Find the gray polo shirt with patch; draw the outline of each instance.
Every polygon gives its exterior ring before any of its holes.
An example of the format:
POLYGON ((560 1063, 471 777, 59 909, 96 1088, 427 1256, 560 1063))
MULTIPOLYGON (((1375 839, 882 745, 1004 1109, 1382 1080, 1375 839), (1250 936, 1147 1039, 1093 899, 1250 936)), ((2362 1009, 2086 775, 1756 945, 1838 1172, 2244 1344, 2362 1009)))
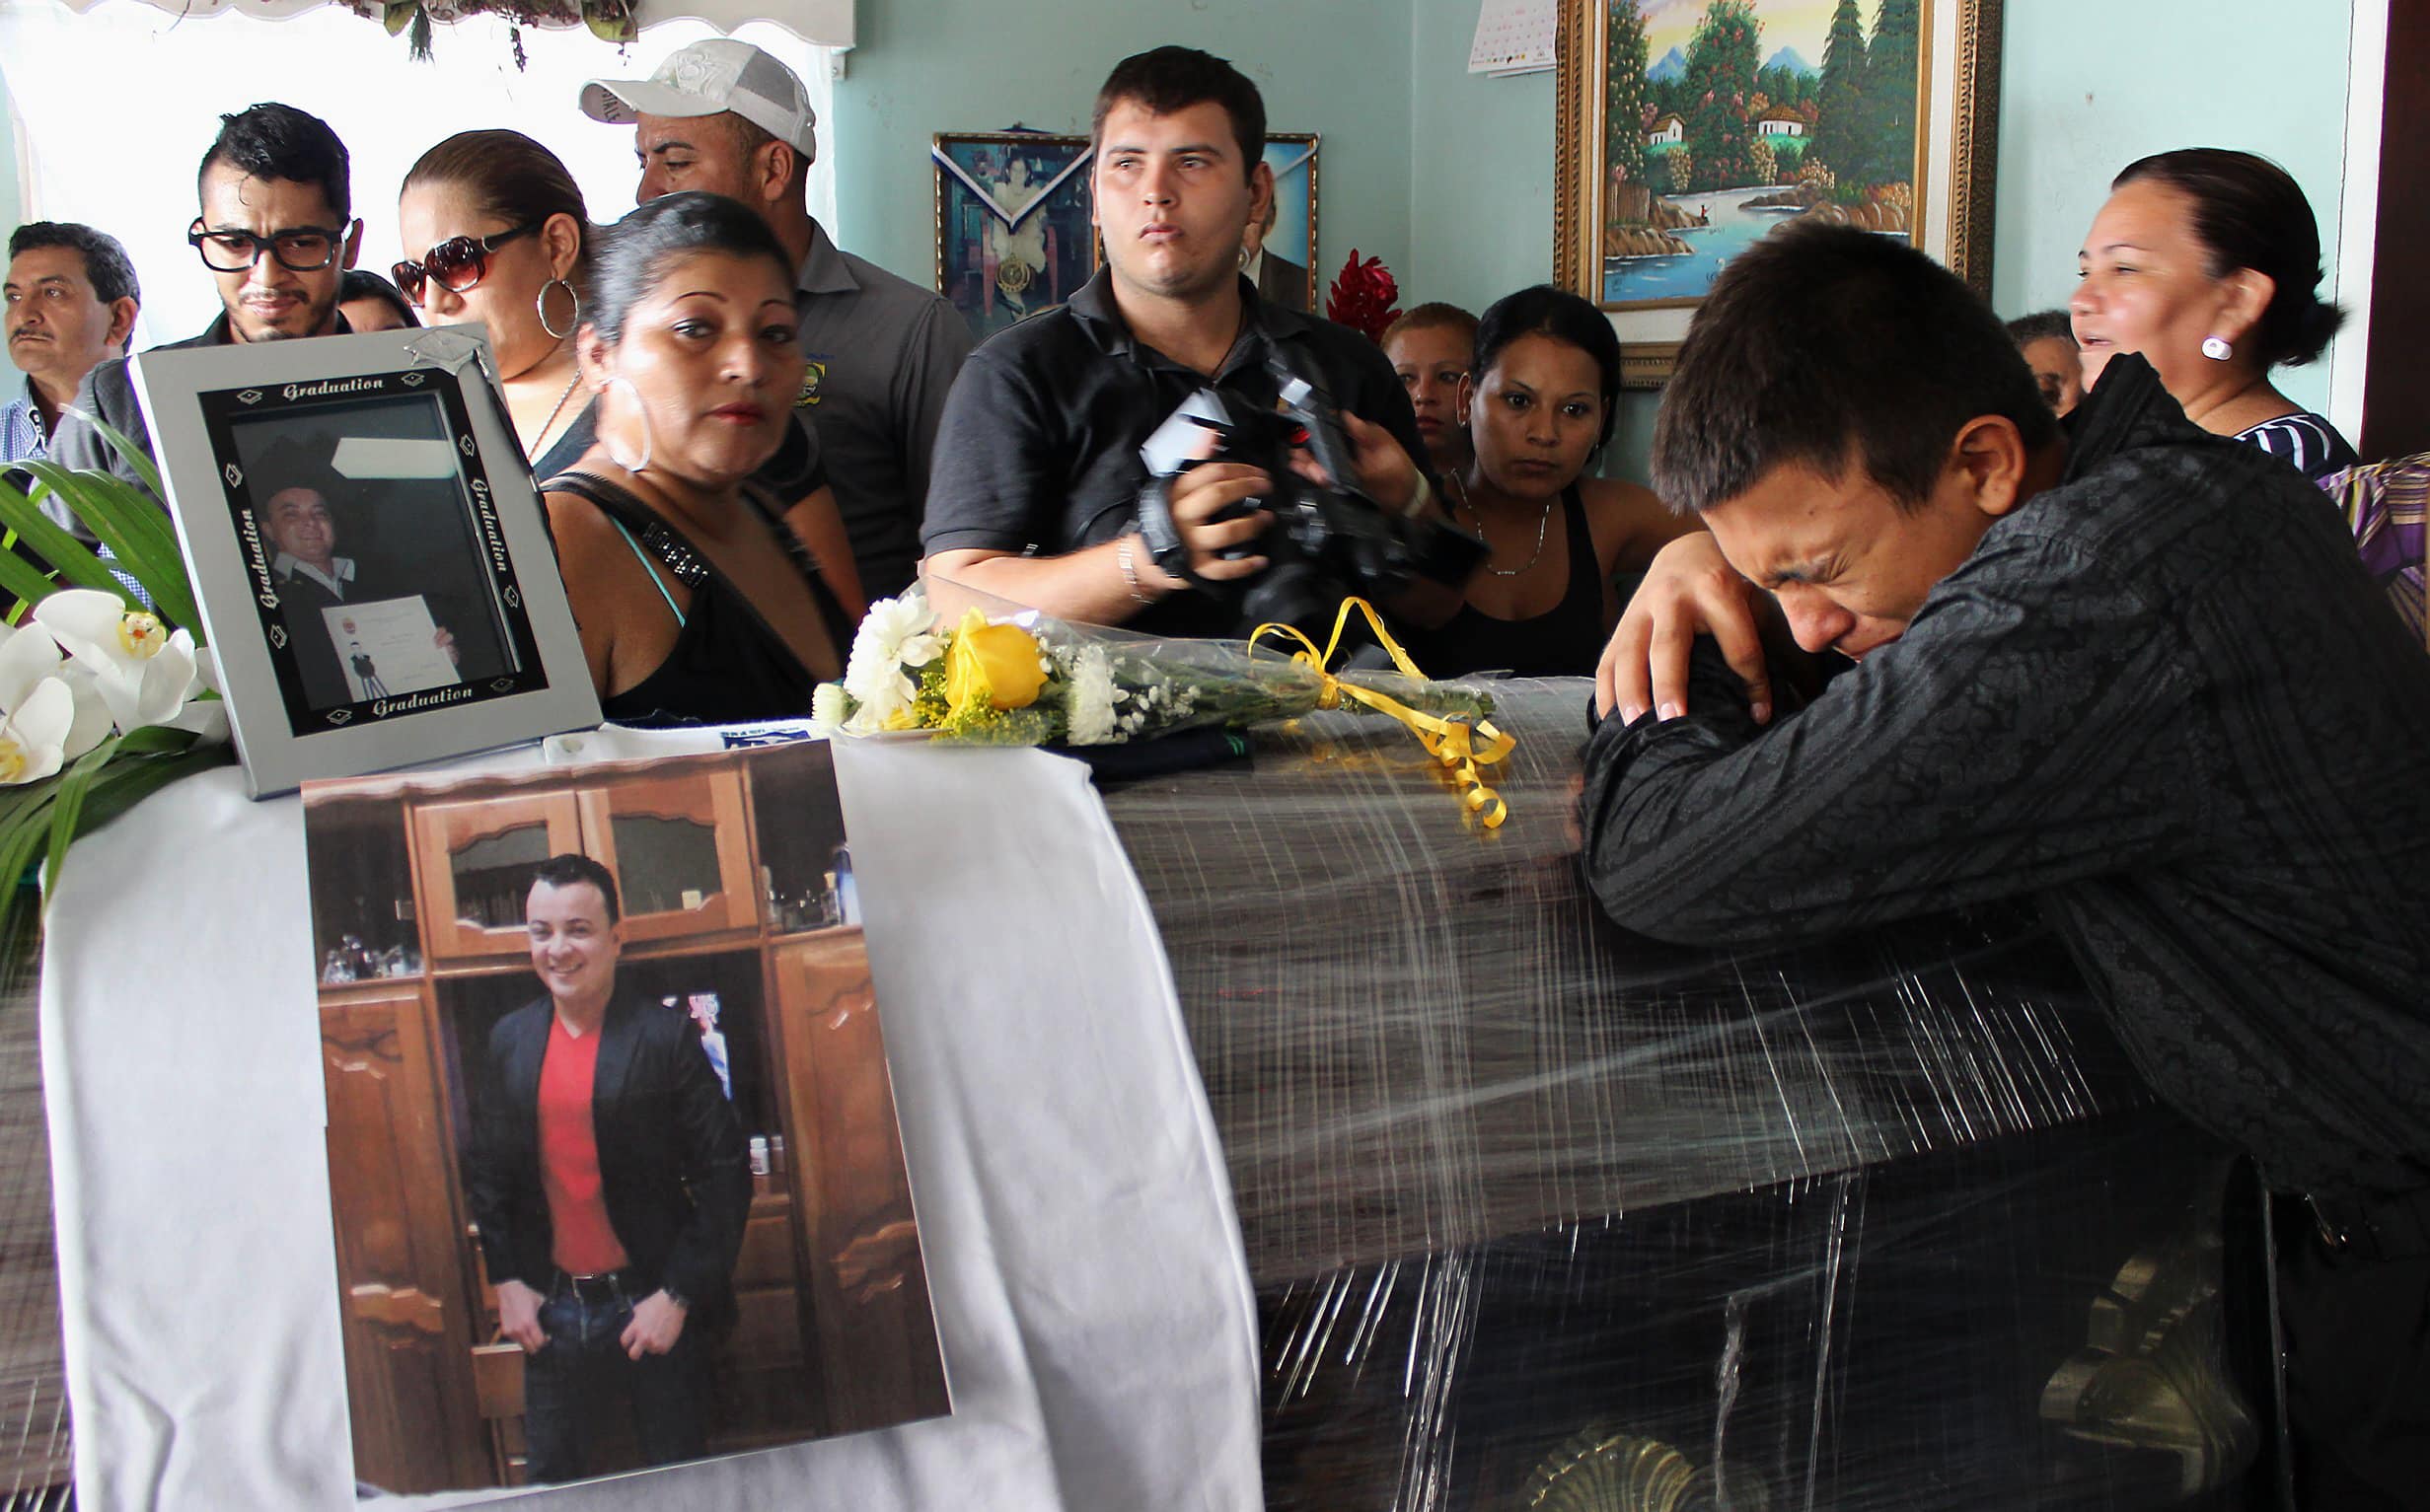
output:
POLYGON ((920 529, 939 421, 949 390, 973 343, 964 319, 939 296, 839 249, 814 221, 811 245, 798 276, 799 341, 807 366, 796 408, 813 423, 864 589, 871 599, 896 594, 912 582, 920 553, 920 529))

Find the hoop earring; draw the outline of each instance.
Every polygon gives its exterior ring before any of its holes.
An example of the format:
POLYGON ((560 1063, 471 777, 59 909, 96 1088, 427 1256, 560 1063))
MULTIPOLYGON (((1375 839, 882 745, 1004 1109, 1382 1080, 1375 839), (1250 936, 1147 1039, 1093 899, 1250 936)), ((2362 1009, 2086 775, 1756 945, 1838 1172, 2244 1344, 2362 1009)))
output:
POLYGON ((536 313, 545 331, 554 339, 561 340, 579 328, 581 314, 581 302, 578 290, 566 280, 561 278, 553 278, 541 289, 536 297, 536 313), (564 288, 573 302, 573 311, 566 327, 560 330, 552 324, 547 318, 547 303, 550 290, 560 287, 564 288))
POLYGON ((609 438, 604 427, 599 432, 599 439, 615 463, 629 473, 637 475, 644 471, 654 456, 654 440, 643 401, 636 388, 628 378, 619 375, 610 378, 606 387, 612 389, 620 385, 631 393, 637 418, 643 431, 644 450, 638 461, 627 461, 609 438))
POLYGON ((2208 335, 2200 342, 2200 350, 2205 357, 2211 360, 2224 362, 2232 356, 2233 349, 2229 341, 2217 335, 2208 335))

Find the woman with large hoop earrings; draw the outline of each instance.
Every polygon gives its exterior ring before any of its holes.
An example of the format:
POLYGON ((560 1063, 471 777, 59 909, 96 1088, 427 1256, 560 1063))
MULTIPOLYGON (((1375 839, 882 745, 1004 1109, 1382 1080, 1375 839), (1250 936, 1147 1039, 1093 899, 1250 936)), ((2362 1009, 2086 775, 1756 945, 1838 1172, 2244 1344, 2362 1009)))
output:
POLYGON ((570 468, 543 482, 544 500, 589 668, 609 719, 626 724, 722 723, 805 715, 816 684, 841 677, 853 623, 778 506, 753 480, 795 425, 790 405, 803 375, 791 262, 758 214, 728 198, 688 191, 652 200, 598 236, 590 307, 576 338, 581 389, 589 395, 598 440, 570 468))
POLYGON ((544 146, 517 131, 492 129, 457 133, 427 150, 407 174, 400 190, 399 226, 408 257, 395 266, 396 281, 432 325, 477 323, 486 329, 514 428, 527 456, 542 462, 569 434, 588 403, 578 389, 574 342, 587 276, 589 225, 580 191, 559 160, 544 146))
MULTIPOLYGON (((430 250, 396 270, 432 324, 478 321, 489 334, 516 428, 539 478, 555 476, 591 449, 596 437, 590 393, 576 384, 572 340, 585 316, 592 234, 579 188, 559 160, 543 145, 516 131, 493 129, 462 132, 430 148, 408 173, 401 189, 400 224, 406 248, 430 250)), ((789 428, 760 481, 785 502, 786 525, 806 543, 842 603, 856 616, 866 607, 848 538, 819 458, 817 438, 806 422, 789 428)))

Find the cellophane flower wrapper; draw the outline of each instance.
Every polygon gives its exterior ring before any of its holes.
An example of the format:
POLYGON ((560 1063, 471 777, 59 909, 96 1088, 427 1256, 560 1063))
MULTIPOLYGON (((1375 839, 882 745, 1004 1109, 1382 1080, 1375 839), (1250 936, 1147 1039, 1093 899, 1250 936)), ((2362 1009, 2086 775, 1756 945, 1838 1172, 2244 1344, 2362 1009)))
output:
POLYGON ((1234 640, 1167 639, 1073 622, 1007 605, 947 620, 934 615, 918 589, 872 606, 854 642, 844 681, 819 688, 813 721, 826 732, 857 735, 923 730, 938 739, 972 744, 1085 747, 1124 744, 1205 728, 1238 728, 1304 715, 1326 707, 1332 681, 1372 689, 1419 711, 1453 720, 1481 722, 1491 715, 1492 699, 1481 687, 1360 669, 1328 676, 1281 651, 1234 640), (1028 671, 1016 658, 1035 665, 1036 691, 1027 692, 1028 671))

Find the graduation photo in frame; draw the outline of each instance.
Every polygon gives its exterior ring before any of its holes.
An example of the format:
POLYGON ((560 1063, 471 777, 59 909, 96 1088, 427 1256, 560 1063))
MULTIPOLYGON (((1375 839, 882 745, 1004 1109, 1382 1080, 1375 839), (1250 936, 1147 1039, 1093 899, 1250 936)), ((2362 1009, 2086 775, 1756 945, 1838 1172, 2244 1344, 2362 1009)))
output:
POLYGON ((982 340, 1028 316, 1064 303, 1093 271, 1098 260, 1089 203, 1089 138, 1017 131, 935 134, 931 150, 935 220, 935 288, 964 317, 975 339, 982 340))
POLYGON ((526 462, 499 413, 478 329, 466 327, 147 352, 133 366, 250 785, 256 797, 286 791, 303 780, 383 770, 598 724, 600 715, 526 462))
POLYGON ((1317 313, 1317 155, 1321 139, 1316 134, 1268 132, 1263 157, 1275 180, 1272 222, 1264 229, 1252 227, 1245 254, 1254 268, 1260 299, 1302 313, 1317 313))

